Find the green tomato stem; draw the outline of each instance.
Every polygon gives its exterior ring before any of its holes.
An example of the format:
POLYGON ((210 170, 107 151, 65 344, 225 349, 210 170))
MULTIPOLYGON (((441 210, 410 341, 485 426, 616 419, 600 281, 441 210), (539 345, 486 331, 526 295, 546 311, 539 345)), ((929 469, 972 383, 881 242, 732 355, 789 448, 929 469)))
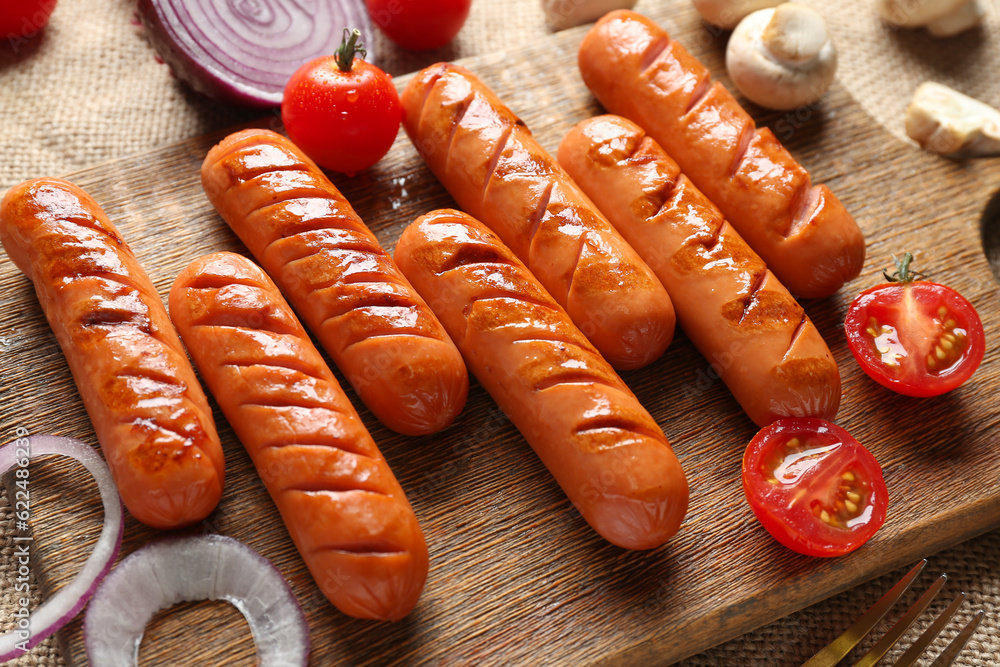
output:
POLYGON ((897 270, 891 274, 885 269, 883 269, 883 275, 888 282, 897 282, 905 284, 925 278, 925 274, 915 271, 910 271, 910 265, 913 259, 913 255, 907 251, 900 259, 893 255, 893 259, 897 270))
POLYGON ((362 44, 358 40, 361 35, 360 30, 356 28, 352 30, 345 28, 342 43, 339 49, 335 53, 334 58, 340 71, 347 73, 351 71, 356 53, 366 58, 367 53, 362 44))

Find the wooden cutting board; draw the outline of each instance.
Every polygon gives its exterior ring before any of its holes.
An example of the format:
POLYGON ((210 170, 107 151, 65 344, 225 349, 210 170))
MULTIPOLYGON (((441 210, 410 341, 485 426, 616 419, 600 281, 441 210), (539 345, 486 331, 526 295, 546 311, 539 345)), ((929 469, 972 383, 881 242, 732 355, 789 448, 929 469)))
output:
MULTIPOLYGON (((290 582, 310 621, 313 665, 669 664, 1000 524, 1000 448, 997 444, 1000 320, 997 285, 983 247, 1000 248, 1000 205, 985 206, 1000 183, 1000 162, 953 163, 897 141, 871 120, 841 86, 835 86, 818 107, 782 114, 749 107, 759 124, 768 124, 818 181, 829 184, 855 216, 868 237, 868 259, 862 276, 833 297, 803 303, 839 363, 845 393, 837 422, 868 446, 883 466, 891 498, 888 520, 871 544, 844 558, 826 560, 803 557, 780 546, 758 525, 744 499, 740 482, 741 454, 756 429, 682 332, 658 363, 623 376, 667 434, 688 473, 692 505, 681 531, 665 548, 631 553, 608 544, 586 525, 519 434, 480 387, 474 384, 465 410, 453 426, 439 435, 412 439, 391 433, 354 401, 406 490, 425 531, 433 562, 426 588, 416 611, 397 624, 350 620, 324 600, 305 569, 248 459, 219 411, 215 411, 227 458, 227 487, 220 507, 195 532, 218 532, 243 540, 272 561, 290 582), (915 253, 920 266, 957 289, 980 309, 989 345, 982 367, 966 385, 944 397, 919 400, 892 394, 864 376, 847 349, 841 327, 846 307, 857 292, 879 280, 877 271, 903 250, 915 253)), ((217 249, 247 253, 208 203, 199 185, 199 165, 219 133, 76 172, 69 178, 89 191, 117 224, 165 298, 175 276, 194 258, 217 249)), ((6 260, 0 270, 3 440, 13 439, 15 427, 96 441, 64 359, 40 311, 29 282, 6 260)), ((576 73, 576 49, 584 29, 575 29, 514 53, 478 57, 464 61, 518 113, 550 152, 573 124, 600 111, 576 73)), ((47 595, 67 581, 85 559, 99 531, 101 510, 94 486, 78 464, 53 458, 30 469, 36 543, 32 565, 47 595)), ((402 135, 379 166, 354 178, 335 177, 336 182, 389 250, 406 224, 425 211, 454 204, 402 135)), ((223 603, 185 604, 158 615, 147 630, 141 653, 145 664, 254 664, 252 644, 240 615, 223 603)), ((706 28, 692 12, 649 12, 723 80, 724 38, 706 28)), ((58 635, 69 665, 85 665, 81 616, 58 635)), ((164 534, 127 519, 124 555, 164 534)), ((815 645, 800 648, 804 659, 830 638, 817 637, 815 645)))

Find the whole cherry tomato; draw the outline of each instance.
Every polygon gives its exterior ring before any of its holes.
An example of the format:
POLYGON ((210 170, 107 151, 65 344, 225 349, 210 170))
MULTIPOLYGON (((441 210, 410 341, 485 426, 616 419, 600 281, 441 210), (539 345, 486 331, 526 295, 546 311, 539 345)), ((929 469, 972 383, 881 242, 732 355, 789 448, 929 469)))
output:
POLYGON ((344 42, 336 54, 315 59, 305 64, 292 75, 285 88, 281 111, 282 119, 289 138, 320 166, 340 173, 353 174, 371 166, 383 157, 392 145, 401 124, 402 113, 398 95, 390 76, 372 64, 354 58, 356 53, 366 54, 357 41, 360 31, 345 31, 344 42))
POLYGON ((751 441, 744 454, 742 476, 745 495, 759 521, 776 540, 795 551, 812 556, 839 556, 854 550, 869 540, 884 523, 887 505, 887 490, 880 466, 872 454, 842 428, 817 418, 787 418, 776 421, 760 430, 751 441))
POLYGON ((372 19, 391 40, 403 47, 416 50, 427 50, 437 48, 450 42, 460 30, 468 15, 472 0, 366 0, 367 8, 372 19))
POLYGON ((21 38, 30 37, 46 26, 58 0, 5 0, 0 3, 0 39, 21 38))
POLYGON ((974 307, 955 290, 937 283, 915 280, 923 276, 910 270, 912 255, 907 253, 897 261, 897 272, 883 274, 891 282, 873 287, 860 294, 850 306, 844 323, 848 345, 863 370, 879 383, 901 394, 918 397, 939 395, 958 387, 974 373, 985 354, 985 337, 981 321, 974 307))

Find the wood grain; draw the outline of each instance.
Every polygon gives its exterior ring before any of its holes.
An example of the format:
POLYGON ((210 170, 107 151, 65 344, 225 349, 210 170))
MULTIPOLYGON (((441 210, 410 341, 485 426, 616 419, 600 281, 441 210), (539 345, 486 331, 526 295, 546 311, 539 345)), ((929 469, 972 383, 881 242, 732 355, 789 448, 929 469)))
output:
MULTIPOLYGON (((981 230, 985 204, 1000 184, 1000 163, 950 163, 898 142, 866 116, 843 89, 836 85, 819 106, 785 114, 748 107, 759 123, 769 125, 819 182, 826 182, 853 213, 869 239, 864 274, 832 298, 803 303, 839 363, 845 393, 837 422, 869 447, 883 466, 891 498, 888 521, 872 542, 850 556, 831 560, 805 558, 779 546, 759 527, 743 498, 739 480, 742 451, 756 429, 683 334, 656 364, 622 375, 668 435, 688 474, 692 503, 681 533, 666 546, 650 552, 628 552, 606 543, 584 523, 519 434, 476 384, 464 412, 450 429, 434 437, 408 438, 391 433, 354 401, 405 489, 426 532, 432 567, 422 600, 411 616, 393 625, 349 619, 335 610, 313 584, 241 446, 216 408, 227 461, 227 485, 221 505, 197 531, 219 532, 245 541, 277 565, 287 578, 310 620, 313 665, 668 664, 1000 524, 1000 455, 996 435, 1000 414, 991 395, 1000 384, 1000 304, 982 239, 999 239, 996 203, 981 230), (984 363, 969 383, 944 397, 920 400, 895 395, 866 378, 850 355, 840 327, 852 295, 873 283, 892 254, 907 250, 939 280, 955 287, 981 310, 988 342, 984 363)), ((246 251, 210 206, 200 188, 197 169, 217 134, 86 169, 69 177, 95 197, 125 236, 164 298, 175 276, 195 257, 216 250, 246 251)), ((64 360, 37 304, 30 283, 6 260, 0 263, 3 440, 19 427, 96 441, 64 360)), ((600 110, 576 74, 576 47, 584 32, 577 28, 513 54, 478 57, 463 61, 503 98, 551 152, 572 124, 600 110)), ((34 567, 49 594, 76 572, 99 531, 101 508, 81 466, 54 459, 31 468, 36 544, 34 567)), ((388 249, 392 249, 404 225, 431 208, 454 204, 402 135, 379 166, 352 179, 333 179, 388 249)), ((224 658, 250 665, 238 614, 219 615, 218 604, 189 604, 151 626, 142 644, 144 664, 220 664, 224 658)), ((701 24, 692 12, 649 11, 728 85, 722 66, 724 40, 701 24)), ((68 664, 85 665, 80 617, 59 634, 68 664)), ((128 519, 123 554, 163 535, 128 519)))

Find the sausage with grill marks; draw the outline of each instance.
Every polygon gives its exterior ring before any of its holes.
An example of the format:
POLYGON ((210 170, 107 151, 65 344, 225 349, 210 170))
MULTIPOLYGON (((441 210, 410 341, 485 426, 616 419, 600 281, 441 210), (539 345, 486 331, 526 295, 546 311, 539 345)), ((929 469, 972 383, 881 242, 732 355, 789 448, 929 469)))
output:
POLYGON ((62 179, 45 178, 27 181, 11 189, 0 204, 0 237, 10 259, 30 278, 50 326, 63 351, 124 504, 136 519, 155 528, 176 528, 201 521, 217 506, 223 490, 224 457, 208 403, 154 286, 120 234, 97 203, 80 188, 62 179))
POLYGON ((211 202, 281 289, 371 411, 388 427, 406 435, 422 435, 446 428, 463 408, 468 390, 468 375, 460 355, 439 323, 341 193, 312 161, 284 137, 268 130, 250 129, 229 135, 209 152, 202 166, 202 184, 211 202))
POLYGON ((604 115, 578 123, 564 138, 557 154, 562 165, 655 271, 672 297, 682 328, 715 369, 751 419, 761 427, 781 417, 807 416, 833 420, 839 407, 841 388, 837 366, 823 338, 800 306, 715 207, 680 170, 677 164, 637 125, 619 116, 604 115))
POLYGON ((394 252, 398 265, 438 315, 464 355, 472 373, 514 423, 588 523, 608 541, 631 550, 659 547, 677 531, 687 509, 688 486, 680 465, 661 429, 615 372, 536 279, 494 233, 468 215, 454 210, 439 210, 421 217, 405 229, 394 252))
POLYGON ((807 171, 790 155, 768 128, 756 128, 752 118, 720 83, 712 81, 709 71, 655 23, 635 12, 621 9, 607 14, 595 24, 582 41, 577 58, 583 80, 607 111, 636 121, 679 164, 682 171, 720 210, 787 288, 798 297, 826 297, 859 274, 864 262, 865 242, 861 229, 826 185, 813 185, 807 171))
POLYGON ((617 369, 635 369, 650 363, 661 355, 674 335, 675 315, 667 294, 657 278, 552 158, 533 138, 530 131, 476 76, 458 65, 442 63, 424 69, 411 80, 401 95, 406 132, 429 167, 457 201, 460 207, 493 229, 526 265, 609 362, 617 369))
POLYGON ((233 253, 218 253, 195 260, 176 280, 170 294, 170 312, 200 372, 253 461, 310 572, 327 598, 344 613, 360 618, 398 621, 416 605, 428 572, 428 553, 420 527, 403 491, 339 384, 272 281, 249 260, 233 253))

